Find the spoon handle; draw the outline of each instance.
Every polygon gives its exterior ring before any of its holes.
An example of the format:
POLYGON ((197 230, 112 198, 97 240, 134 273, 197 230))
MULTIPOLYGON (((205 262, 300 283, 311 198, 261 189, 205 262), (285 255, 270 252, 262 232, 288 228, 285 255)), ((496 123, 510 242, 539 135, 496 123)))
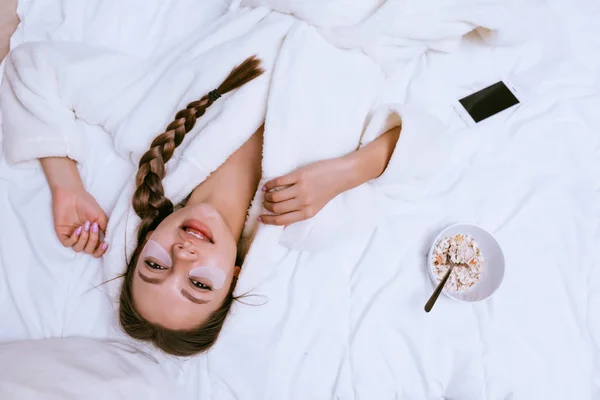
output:
POLYGON ((427 302, 424 309, 427 313, 430 312, 438 298, 444 287, 454 267, 454 265, 450 265, 450 266, 447 272, 436 288, 427 302))

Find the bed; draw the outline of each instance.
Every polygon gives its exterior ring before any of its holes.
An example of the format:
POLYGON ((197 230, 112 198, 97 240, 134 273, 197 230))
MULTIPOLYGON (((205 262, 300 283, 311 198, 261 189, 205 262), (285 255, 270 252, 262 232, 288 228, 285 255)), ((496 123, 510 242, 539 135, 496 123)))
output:
MULTIPOLYGON (((512 11, 525 21, 531 40, 503 46, 483 42, 477 34, 469 34, 453 52, 429 51, 388 79, 387 93, 404 92, 407 102, 436 114, 456 140, 449 170, 428 201, 405 205, 377 228, 355 234, 333 269, 320 253, 279 248, 261 257, 261 266, 244 285, 256 295, 235 307, 217 345, 207 353, 186 361, 157 354, 147 347, 137 346, 160 360, 161 367, 191 399, 378 399, 485 400, 600 399, 600 155, 600 56, 592 50, 598 47, 600 7, 587 1, 531 1, 525 6, 510 1, 512 11), (505 280, 492 299, 469 305, 442 297, 430 315, 422 310, 433 288, 426 267, 426 252, 437 232, 455 222, 471 222, 487 228, 500 241, 507 261, 505 280), (522 105, 479 127, 469 128, 453 109, 453 101, 501 79, 510 79, 524 95, 522 105), (316 270, 322 272, 323 289, 315 288, 311 280, 316 270)), ((14 168, 0 157, 0 342, 10 342, 82 336, 100 340, 120 338, 110 304, 95 285, 100 275, 101 262, 62 248, 52 235, 49 191, 39 169, 32 167, 14 168)), ((35 0, 18 3, 22 23, 11 40, 13 46, 33 40, 76 40, 146 54, 171 44, 151 20, 208 21, 227 11, 228 2, 151 2, 141 9, 133 2, 64 1, 52 6, 35 0), (150 27, 124 36, 122 28, 134 14, 138 25, 150 27)), ((106 176, 119 188, 119 171, 126 167, 101 130, 89 127, 94 148, 91 167, 82 171, 83 181, 105 210, 113 209, 116 193, 106 189, 106 176)), ((172 38, 186 38, 186 22, 175 26, 172 38)))

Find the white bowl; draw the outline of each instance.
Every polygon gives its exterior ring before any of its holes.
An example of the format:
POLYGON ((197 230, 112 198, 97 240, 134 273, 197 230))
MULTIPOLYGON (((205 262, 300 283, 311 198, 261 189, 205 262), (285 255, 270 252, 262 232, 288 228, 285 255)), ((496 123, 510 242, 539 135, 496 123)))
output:
POLYGON ((471 235, 477 242, 481 250, 484 260, 480 281, 474 286, 466 291, 458 292, 449 292, 444 289, 443 293, 449 297, 459 301, 472 302, 480 301, 488 298, 497 290, 503 280, 505 268, 505 259, 501 248, 498 242, 489 232, 478 226, 471 224, 456 224, 447 228, 440 232, 433 242, 430 248, 427 261, 429 273, 435 287, 438 283, 434 273, 434 267, 432 261, 432 256, 435 246, 440 239, 444 237, 462 233, 471 235))

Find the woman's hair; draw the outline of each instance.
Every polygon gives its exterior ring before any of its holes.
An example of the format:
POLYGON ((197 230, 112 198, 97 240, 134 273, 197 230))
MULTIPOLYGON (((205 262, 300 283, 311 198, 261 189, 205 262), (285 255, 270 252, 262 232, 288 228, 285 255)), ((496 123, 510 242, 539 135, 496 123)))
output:
POLYGON ((185 330, 171 330, 149 322, 141 316, 135 307, 132 294, 133 273, 148 233, 155 229, 164 219, 174 211, 174 204, 165 197, 162 182, 166 172, 165 165, 172 156, 174 151, 182 142, 185 136, 194 126, 197 119, 203 115, 208 107, 222 95, 239 87, 259 76, 264 72, 260 65, 260 60, 252 56, 235 68, 231 72, 219 87, 205 95, 200 99, 189 104, 177 113, 174 120, 168 126, 165 132, 157 136, 150 145, 150 149, 141 157, 136 178, 136 189, 132 201, 134 210, 141 219, 137 237, 137 246, 128 264, 124 276, 125 280, 121 290, 119 316, 121 325, 127 334, 136 339, 151 342, 167 353, 179 356, 189 356, 205 351, 215 343, 234 298, 233 293, 237 280, 234 276, 231 286, 223 303, 207 320, 193 329, 185 330))

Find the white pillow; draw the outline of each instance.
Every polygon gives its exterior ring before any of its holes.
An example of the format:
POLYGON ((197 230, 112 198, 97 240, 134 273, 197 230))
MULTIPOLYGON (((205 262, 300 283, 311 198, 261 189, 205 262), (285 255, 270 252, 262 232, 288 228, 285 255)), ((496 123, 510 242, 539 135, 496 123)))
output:
POLYGON ((80 337, 14 342, 0 345, 0 400, 11 400, 90 399, 114 400, 127 399, 178 399, 176 387, 171 377, 162 370, 155 359, 126 344, 114 341, 112 342, 80 337))

